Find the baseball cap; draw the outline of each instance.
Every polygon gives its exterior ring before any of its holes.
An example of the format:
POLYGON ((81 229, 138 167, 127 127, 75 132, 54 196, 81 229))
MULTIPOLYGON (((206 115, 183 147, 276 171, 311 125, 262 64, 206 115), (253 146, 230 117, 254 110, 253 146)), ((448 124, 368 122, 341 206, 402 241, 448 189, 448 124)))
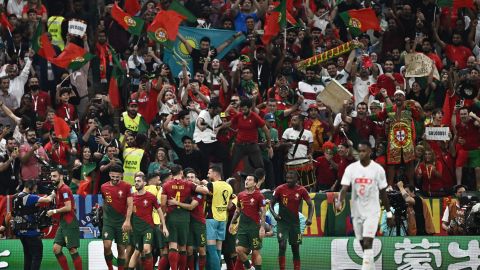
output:
POLYGON ((133 104, 138 105, 138 101, 135 99, 130 99, 128 104, 131 105, 133 104))
POLYGON ((271 113, 267 113, 264 117, 265 120, 268 121, 275 121, 275 116, 271 113))
POLYGON ((370 105, 370 107, 374 107, 381 108, 381 103, 377 100, 373 100, 370 105))

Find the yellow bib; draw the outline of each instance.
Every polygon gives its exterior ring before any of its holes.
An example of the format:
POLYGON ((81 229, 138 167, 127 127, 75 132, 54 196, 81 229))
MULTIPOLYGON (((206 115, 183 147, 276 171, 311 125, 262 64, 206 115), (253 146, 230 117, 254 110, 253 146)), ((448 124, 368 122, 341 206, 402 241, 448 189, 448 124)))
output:
POLYGON ((218 221, 227 221, 228 214, 227 211, 228 211, 227 206, 233 192, 232 186, 224 181, 216 181, 211 184, 213 184, 213 190, 212 205, 211 207, 213 218, 218 221))

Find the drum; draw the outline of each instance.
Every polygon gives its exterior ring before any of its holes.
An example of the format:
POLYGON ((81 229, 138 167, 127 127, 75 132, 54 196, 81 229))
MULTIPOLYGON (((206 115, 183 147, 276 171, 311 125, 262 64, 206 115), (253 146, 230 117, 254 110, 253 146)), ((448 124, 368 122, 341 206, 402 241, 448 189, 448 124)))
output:
POLYGON ((299 177, 299 181, 302 186, 307 187, 312 187, 314 186, 316 182, 315 169, 312 160, 304 158, 300 158, 302 159, 294 159, 289 161, 285 164, 286 170, 285 169, 286 172, 291 171, 296 171, 299 177))

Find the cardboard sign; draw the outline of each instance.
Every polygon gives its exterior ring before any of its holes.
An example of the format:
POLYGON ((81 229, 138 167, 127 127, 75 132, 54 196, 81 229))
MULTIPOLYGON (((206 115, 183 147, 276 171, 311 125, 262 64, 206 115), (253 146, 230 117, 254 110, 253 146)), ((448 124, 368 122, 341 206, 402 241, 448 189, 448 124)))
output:
POLYGON ((332 80, 318 96, 322 102, 330 107, 334 113, 340 113, 343 107, 343 101, 351 99, 353 95, 344 87, 336 80, 332 79, 332 80))
POLYGON ((450 140, 449 136, 450 130, 449 132, 449 127, 426 127, 425 132, 427 141, 428 140, 442 141, 446 141, 450 140))
POLYGON ((405 56, 405 66, 406 68, 405 77, 425 77, 429 75, 433 71, 433 77, 439 80, 439 74, 434 63, 435 62, 423 53, 410 53, 405 56))
POLYGON ((73 19, 68 22, 68 33, 76 36, 83 37, 86 32, 87 26, 84 21, 73 19))

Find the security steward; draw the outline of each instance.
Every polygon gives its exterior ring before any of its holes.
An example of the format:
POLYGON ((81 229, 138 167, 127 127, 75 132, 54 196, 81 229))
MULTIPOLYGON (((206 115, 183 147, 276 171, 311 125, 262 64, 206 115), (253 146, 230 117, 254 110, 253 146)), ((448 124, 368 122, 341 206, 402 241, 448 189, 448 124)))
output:
POLYGON ((48 196, 41 197, 35 194, 37 187, 37 182, 34 180, 29 180, 24 183, 24 189, 14 197, 13 204, 13 230, 16 235, 21 241, 24 252, 24 270, 31 270, 40 269, 43 255, 43 246, 41 238, 41 232, 39 228, 38 211, 40 210, 36 207, 41 203, 51 203, 55 197, 55 193, 54 191, 48 196))

